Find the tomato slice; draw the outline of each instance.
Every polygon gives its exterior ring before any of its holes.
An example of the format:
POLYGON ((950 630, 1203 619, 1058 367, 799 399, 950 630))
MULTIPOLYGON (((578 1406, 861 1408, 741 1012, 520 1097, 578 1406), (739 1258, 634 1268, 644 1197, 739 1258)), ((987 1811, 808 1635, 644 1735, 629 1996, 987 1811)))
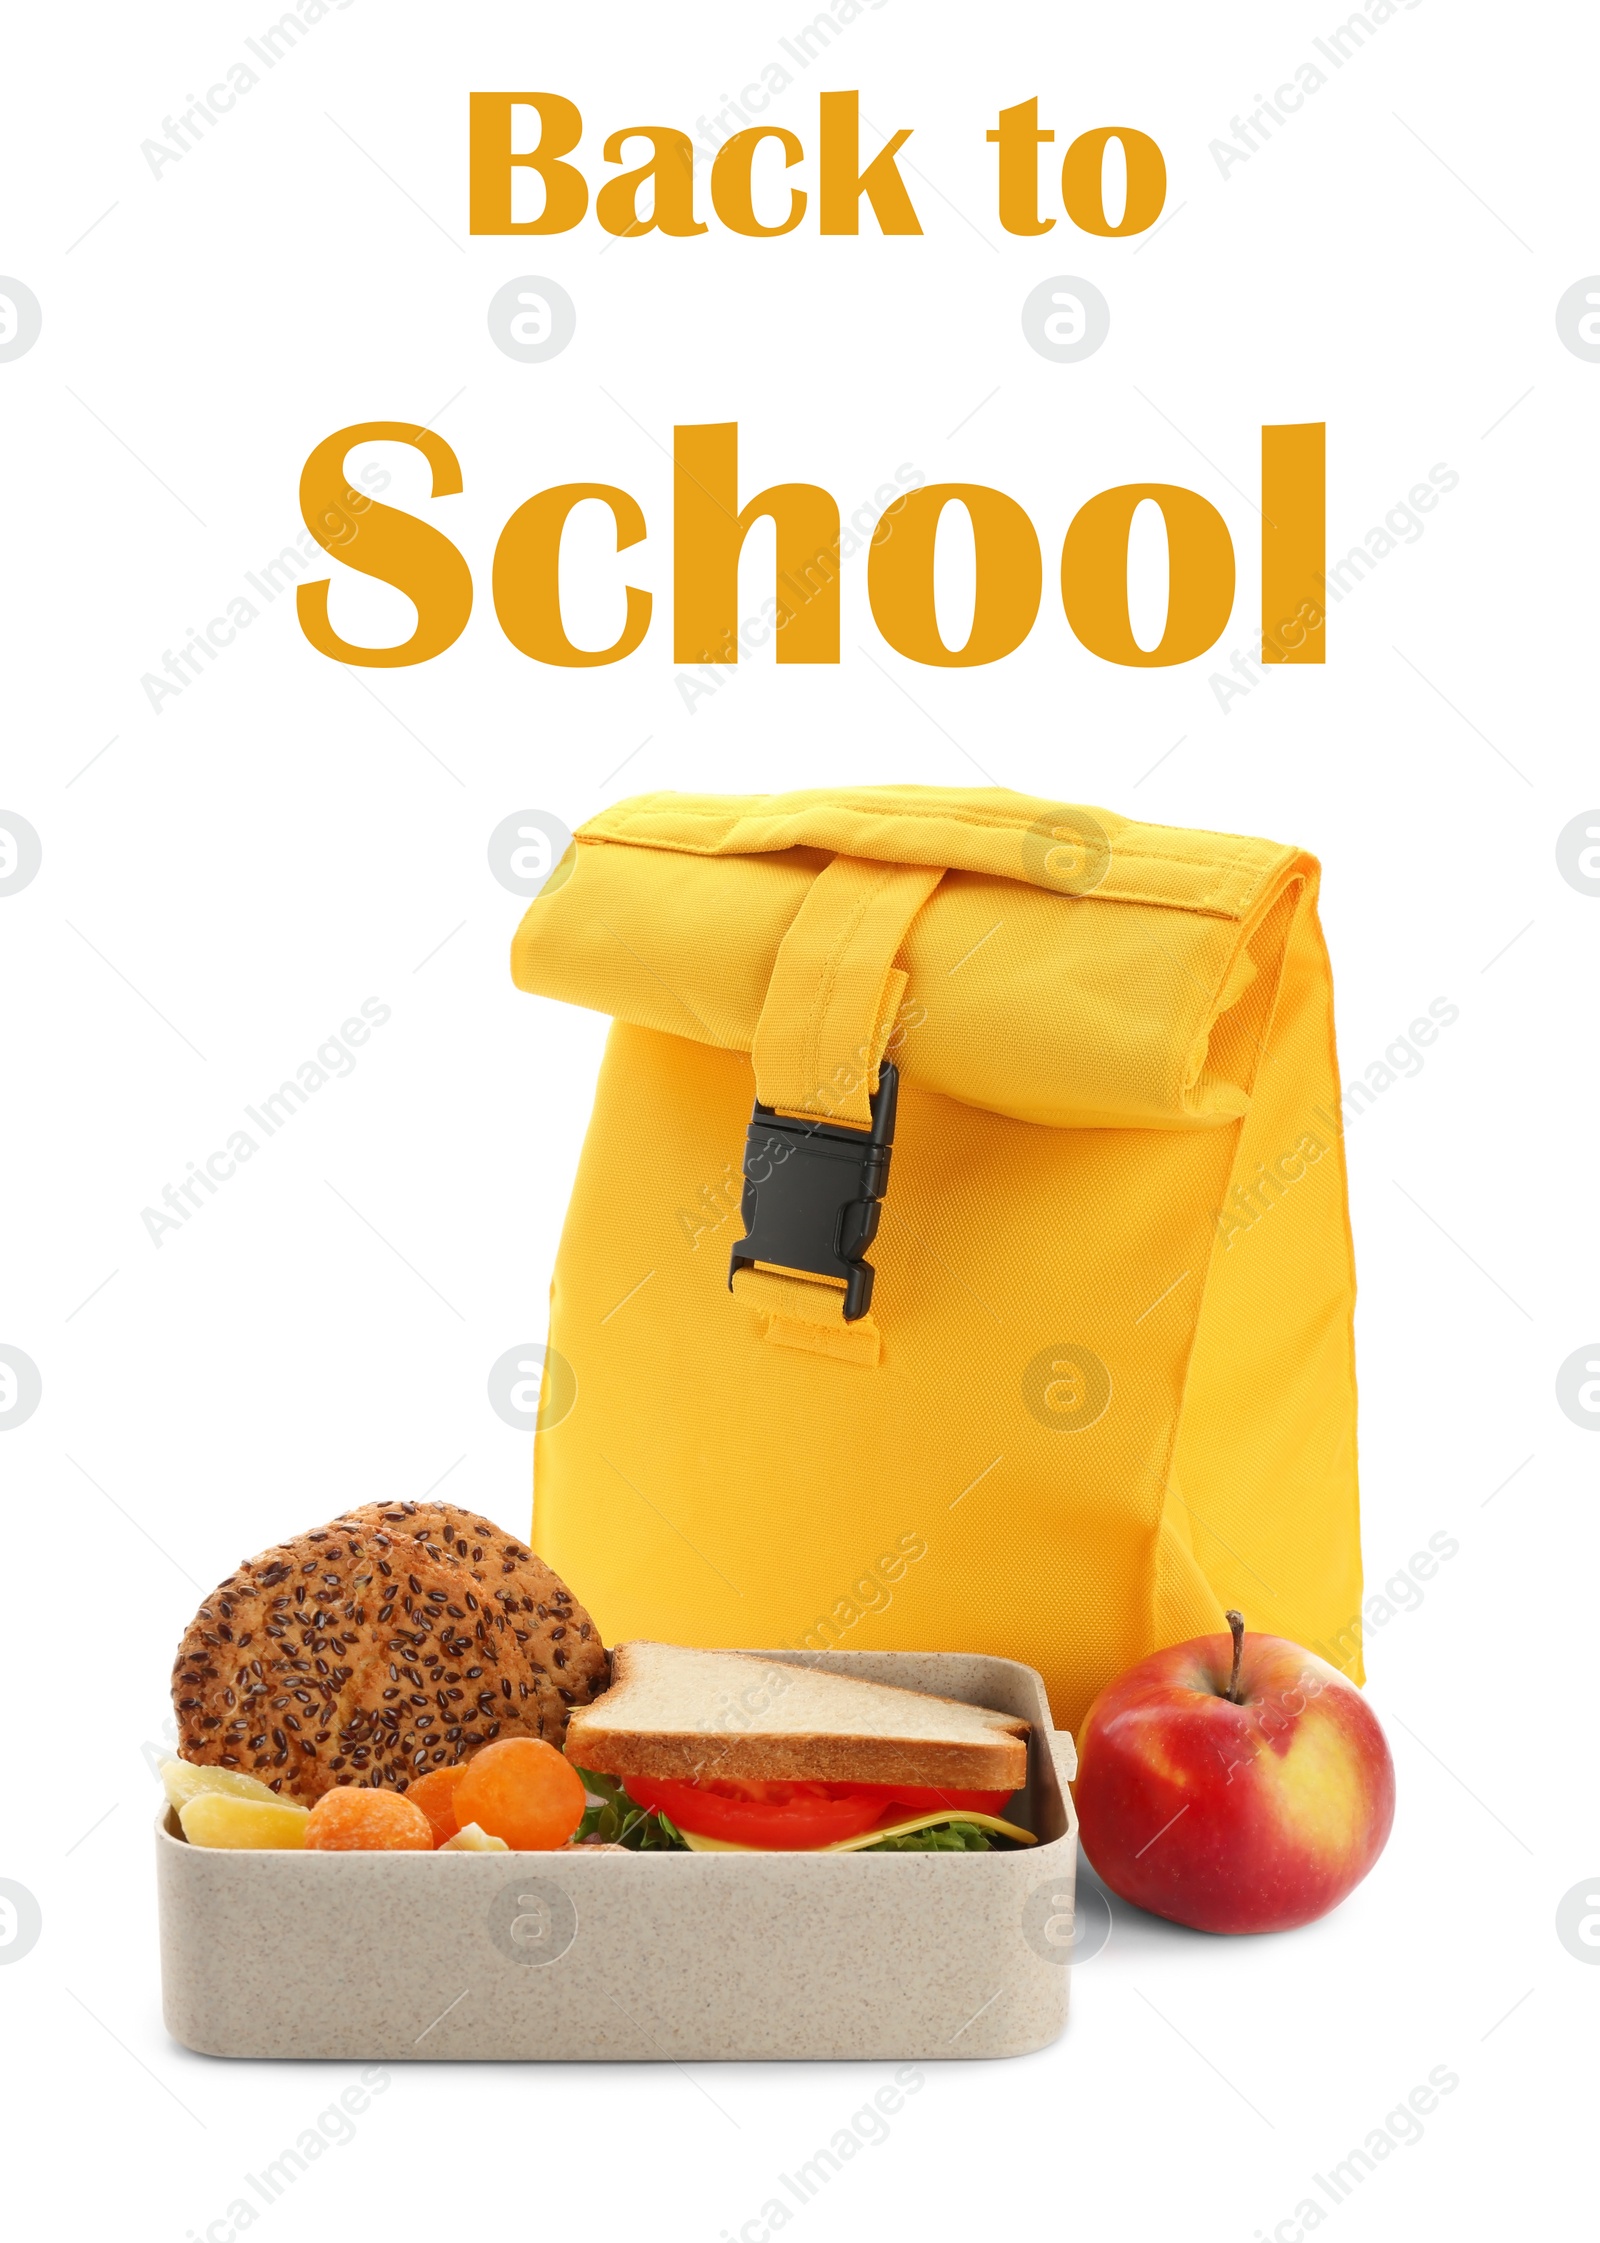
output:
POLYGON ((914 1814, 932 1813, 943 1807, 955 1815, 963 1811, 1000 1815, 1012 1795, 1009 1791, 963 1790, 927 1786, 898 1785, 884 1788, 892 1802, 914 1814))
POLYGON ((770 1850, 816 1850, 910 1815, 939 1811, 1000 1813, 1010 1795, 1004 1791, 953 1790, 927 1786, 715 1779, 707 1782, 623 1777, 624 1788, 639 1805, 665 1814, 674 1824, 697 1835, 770 1850))

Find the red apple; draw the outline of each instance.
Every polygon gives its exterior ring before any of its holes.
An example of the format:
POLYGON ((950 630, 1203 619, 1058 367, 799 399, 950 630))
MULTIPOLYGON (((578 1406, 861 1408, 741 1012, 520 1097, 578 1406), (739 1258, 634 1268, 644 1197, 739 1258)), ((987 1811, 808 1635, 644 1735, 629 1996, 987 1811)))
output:
POLYGON ((1075 1794, 1084 1852, 1112 1892, 1145 1910, 1198 1929, 1222 1933, 1281 1931, 1316 1919, 1339 1903, 1372 1868, 1388 1837, 1394 1813, 1394 1768, 1383 1732, 1361 1692, 1324 1661, 1280 1636, 1245 1635, 1242 1618, 1229 1612, 1233 1637, 1202 1637, 1156 1652, 1103 1688, 1084 1721, 1075 1794))

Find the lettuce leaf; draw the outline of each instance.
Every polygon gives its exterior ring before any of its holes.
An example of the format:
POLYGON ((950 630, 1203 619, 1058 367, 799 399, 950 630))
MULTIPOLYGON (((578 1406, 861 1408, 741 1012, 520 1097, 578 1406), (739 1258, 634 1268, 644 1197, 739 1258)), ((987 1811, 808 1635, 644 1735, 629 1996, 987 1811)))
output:
POLYGON ((688 1850, 685 1840, 667 1817, 641 1807, 629 1797, 621 1783, 611 1776, 579 1768, 578 1773, 591 1799, 573 1839, 577 1844, 589 1840, 619 1844, 631 1850, 688 1850))
POLYGON ((976 1851, 998 1850, 995 1836, 969 1823, 955 1820, 948 1823, 884 1839, 872 1845, 859 1848, 859 1852, 976 1851))

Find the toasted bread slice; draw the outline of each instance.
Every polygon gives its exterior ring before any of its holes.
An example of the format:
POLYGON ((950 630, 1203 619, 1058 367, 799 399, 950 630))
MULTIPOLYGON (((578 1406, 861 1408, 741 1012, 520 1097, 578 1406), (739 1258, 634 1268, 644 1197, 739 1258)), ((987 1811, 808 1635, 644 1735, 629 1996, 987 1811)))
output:
POLYGON ((573 1710, 567 1734, 567 1756, 579 1766, 620 1778, 799 1780, 914 1784, 1012 1792, 1026 1779, 1028 1723, 1017 1717, 914 1691, 868 1682, 830 1670, 762 1659, 746 1654, 636 1641, 615 1647, 612 1688, 594 1703, 573 1710))

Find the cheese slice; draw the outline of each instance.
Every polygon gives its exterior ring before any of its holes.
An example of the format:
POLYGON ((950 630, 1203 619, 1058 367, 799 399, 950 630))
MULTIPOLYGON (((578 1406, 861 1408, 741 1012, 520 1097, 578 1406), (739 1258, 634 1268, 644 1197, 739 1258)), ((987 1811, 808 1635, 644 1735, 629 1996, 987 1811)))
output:
POLYGON ((984 1813, 963 1811, 956 1815, 944 1810, 915 1816, 818 1848, 787 1849, 755 1846, 696 1834, 676 1825, 690 1850, 708 1853, 746 1853, 769 1854, 781 1851, 844 1853, 866 1849, 882 1840, 957 1821, 999 1834, 1029 1847, 1038 1843, 1036 1835, 1017 1825, 984 1813))

